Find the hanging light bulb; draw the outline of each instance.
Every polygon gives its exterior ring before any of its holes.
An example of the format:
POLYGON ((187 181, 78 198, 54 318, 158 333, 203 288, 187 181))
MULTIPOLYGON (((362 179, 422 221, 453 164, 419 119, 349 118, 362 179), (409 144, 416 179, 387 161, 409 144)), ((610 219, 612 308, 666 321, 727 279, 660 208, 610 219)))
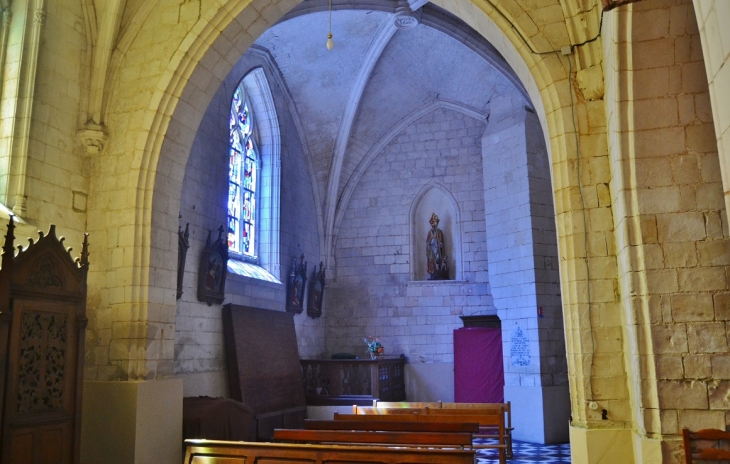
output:
POLYGON ((329 33, 328 31, 326 46, 328 50, 332 50, 334 46, 334 43, 332 38, 333 36, 331 31, 332 17, 332 0, 330 0, 329 3, 329 33))

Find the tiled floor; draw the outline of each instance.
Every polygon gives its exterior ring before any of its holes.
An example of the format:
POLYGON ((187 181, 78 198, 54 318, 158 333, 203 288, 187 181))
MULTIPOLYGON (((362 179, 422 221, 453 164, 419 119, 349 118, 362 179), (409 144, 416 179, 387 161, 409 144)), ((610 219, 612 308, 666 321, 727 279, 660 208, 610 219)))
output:
MULTIPOLYGON (((544 445, 515 441, 513 445, 514 457, 507 460, 508 464, 548 463, 570 463, 570 444, 544 445)), ((480 449, 478 452, 478 464, 498 464, 498 454, 497 450, 489 449, 480 449)))

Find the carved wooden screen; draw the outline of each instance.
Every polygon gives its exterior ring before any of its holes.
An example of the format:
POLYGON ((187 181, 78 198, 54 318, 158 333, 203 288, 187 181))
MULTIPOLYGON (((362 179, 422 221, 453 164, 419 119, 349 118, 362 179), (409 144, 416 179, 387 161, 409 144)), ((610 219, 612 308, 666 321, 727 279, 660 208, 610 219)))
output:
POLYGON ((53 224, 47 236, 40 233, 40 239, 13 257, 13 224, 11 218, 0 270, 0 363, 0 387, 2 395, 2 427, 0 431, 1 461, 40 464, 79 463, 79 445, 81 394, 85 328, 87 323, 85 314, 87 261, 87 243, 85 238, 80 261, 75 262, 64 248, 62 239, 56 237, 53 224))

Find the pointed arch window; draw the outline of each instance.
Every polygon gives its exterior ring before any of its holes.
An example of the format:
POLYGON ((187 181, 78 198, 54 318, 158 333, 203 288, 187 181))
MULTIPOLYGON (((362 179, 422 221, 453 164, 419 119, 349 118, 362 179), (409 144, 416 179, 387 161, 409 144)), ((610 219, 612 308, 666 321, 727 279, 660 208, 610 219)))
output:
POLYGON ((227 207, 228 219, 229 272, 254 279, 280 283, 279 246, 281 146, 281 137, 275 102, 264 69, 257 67, 246 74, 236 87, 232 97, 228 116, 229 134, 229 166, 227 207))
POLYGON ((240 255, 248 260, 255 261, 257 257, 257 204, 258 182, 260 175, 260 159, 254 138, 254 119, 242 80, 233 96, 229 123, 230 127, 229 146, 229 184, 228 207, 228 245, 230 251, 240 255))

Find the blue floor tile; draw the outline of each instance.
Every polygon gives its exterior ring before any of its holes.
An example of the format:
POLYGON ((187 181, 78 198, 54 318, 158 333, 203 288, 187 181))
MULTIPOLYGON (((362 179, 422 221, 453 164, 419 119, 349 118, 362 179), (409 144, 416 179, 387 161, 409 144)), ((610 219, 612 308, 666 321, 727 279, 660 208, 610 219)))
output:
MULTIPOLYGON (((513 445, 514 457, 506 461, 510 464, 549 463, 570 463, 570 444, 543 445, 518 441, 514 441, 513 445)), ((494 449, 478 449, 478 464, 498 464, 498 451, 494 449)), ((487 440, 476 439, 474 444, 487 442, 487 440)))

